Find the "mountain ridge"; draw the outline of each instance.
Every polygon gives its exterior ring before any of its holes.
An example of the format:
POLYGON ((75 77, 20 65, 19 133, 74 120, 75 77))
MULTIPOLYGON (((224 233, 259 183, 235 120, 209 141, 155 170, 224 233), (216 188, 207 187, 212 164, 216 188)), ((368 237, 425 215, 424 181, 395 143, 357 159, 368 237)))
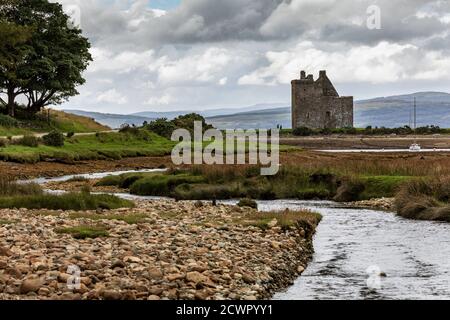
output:
MULTIPOLYGON (((372 126, 397 127, 409 125, 414 98, 417 97, 417 113, 419 125, 437 125, 444 128, 450 128, 450 94, 445 92, 424 91, 415 93, 374 98, 355 101, 355 127, 361 127, 372 126)), ((274 128, 280 125, 284 128, 291 128, 291 107, 287 104, 276 103, 272 104, 259 104, 248 107, 199 111, 142 112, 128 115, 108 114, 75 110, 67 110, 65 111, 86 116, 90 116, 100 123, 113 127, 118 127, 124 123, 140 125, 145 121, 149 122, 157 118, 173 118, 179 115, 195 112, 205 116, 210 123, 219 129, 228 129, 239 128, 243 129, 256 128, 274 128)))

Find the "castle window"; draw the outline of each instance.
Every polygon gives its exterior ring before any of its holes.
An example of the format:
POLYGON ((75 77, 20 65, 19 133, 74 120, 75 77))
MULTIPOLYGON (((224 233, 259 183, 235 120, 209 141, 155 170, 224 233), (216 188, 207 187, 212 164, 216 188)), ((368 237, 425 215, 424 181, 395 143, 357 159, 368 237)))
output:
POLYGON ((329 111, 327 112, 326 113, 326 119, 329 120, 331 119, 331 112, 329 111))
POLYGON ((306 117, 309 121, 310 117, 310 113, 307 113, 306 117))

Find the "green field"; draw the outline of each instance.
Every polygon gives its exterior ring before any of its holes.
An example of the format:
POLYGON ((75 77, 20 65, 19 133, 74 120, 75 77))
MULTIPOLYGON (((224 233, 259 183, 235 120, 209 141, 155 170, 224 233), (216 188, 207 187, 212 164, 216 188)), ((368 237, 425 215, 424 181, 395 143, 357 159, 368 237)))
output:
POLYGON ((41 144, 37 147, 29 147, 21 145, 10 144, 0 149, 0 160, 23 163, 36 163, 40 161, 56 161, 70 163, 74 161, 85 160, 113 159, 117 160, 126 157, 149 156, 160 156, 169 155, 174 145, 174 143, 153 133, 141 130, 141 134, 136 135, 129 133, 98 133, 94 135, 78 136, 67 138, 63 147, 52 147, 41 144))
POLYGON ((5 137, 23 135, 37 133, 44 133, 56 130, 67 133, 67 132, 84 133, 106 131, 111 129, 100 124, 89 118, 75 115, 63 112, 62 111, 50 110, 50 119, 47 112, 43 112, 39 114, 33 119, 22 120, 14 119, 4 115, 0 115, 0 137, 5 137))

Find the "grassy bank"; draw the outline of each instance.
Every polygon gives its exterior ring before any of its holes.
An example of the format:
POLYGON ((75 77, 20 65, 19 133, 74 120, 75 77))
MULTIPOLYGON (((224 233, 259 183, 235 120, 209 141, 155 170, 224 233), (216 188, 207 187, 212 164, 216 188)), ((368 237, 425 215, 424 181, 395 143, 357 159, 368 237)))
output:
POLYGON ((170 141, 148 131, 141 130, 136 133, 125 132, 117 133, 98 133, 95 135, 82 136, 67 138, 63 147, 54 147, 43 145, 39 145, 36 147, 30 147, 22 145, 11 144, 0 149, 0 160, 5 161, 24 163, 36 163, 42 161, 54 161, 67 163, 82 160, 119 159, 127 157, 148 156, 162 156, 170 154, 174 144, 170 141))
POLYGON ((300 166, 283 166, 278 174, 274 176, 261 176, 259 167, 254 166, 197 166, 181 170, 172 170, 166 173, 136 174, 127 174, 120 176, 113 176, 104 178, 98 182, 96 186, 115 186, 120 188, 129 189, 132 194, 148 196, 164 196, 173 197, 180 200, 229 199, 246 198, 266 200, 277 199, 321 199, 343 201, 352 201, 394 196, 399 186, 403 183, 413 178, 409 176, 354 176, 350 177, 326 171, 312 171, 300 166))
POLYGON ((35 184, 18 184, 5 177, 0 177, 0 208, 16 208, 37 209, 60 210, 73 210, 77 211, 103 209, 115 209, 134 206, 131 201, 125 200, 112 195, 99 195, 91 194, 88 190, 78 193, 70 193, 59 195, 45 194, 40 186, 35 184))
POLYGON ((446 178, 424 179, 415 180, 403 185, 396 197, 395 205, 396 205, 399 215, 405 218, 420 220, 426 220, 450 222, 450 180, 447 176, 446 178))
POLYGON ((110 130, 110 128, 100 124, 89 118, 75 115, 55 110, 50 110, 50 113, 44 111, 38 114, 33 118, 21 118, 15 119, 4 115, 0 115, 0 136, 4 137, 48 132, 55 130, 67 133, 68 132, 80 133, 95 132, 110 130))

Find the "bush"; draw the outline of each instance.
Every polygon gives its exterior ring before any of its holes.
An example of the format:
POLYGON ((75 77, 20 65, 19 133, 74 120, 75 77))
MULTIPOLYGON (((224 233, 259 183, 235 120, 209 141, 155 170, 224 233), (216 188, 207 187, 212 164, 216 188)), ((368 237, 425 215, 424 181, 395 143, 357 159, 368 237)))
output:
POLYGON ((340 202, 348 202, 360 200, 360 197, 361 193, 365 190, 365 186, 363 182, 355 179, 347 179, 342 182, 340 187, 338 188, 336 196, 334 198, 335 201, 340 202))
POLYGON ((68 132, 66 135, 67 138, 71 138, 76 134, 73 132, 68 132))
POLYGON ((241 199, 237 205, 240 207, 247 207, 255 209, 258 209, 258 205, 257 202, 249 198, 243 198, 245 199, 241 199))
POLYGON ((14 127, 18 127, 19 126, 19 122, 15 119, 7 115, 0 114, 0 126, 10 128, 14 127))
POLYGON ((396 196, 395 203, 399 215, 409 219, 424 220, 441 221, 450 222, 450 206, 449 202, 450 194, 450 178, 440 178, 442 179, 428 180, 421 179, 411 181, 403 185, 396 196))
POLYGON ((39 195, 43 193, 42 188, 37 184, 32 183, 28 184, 19 184, 9 178, 4 176, 0 176, 0 197, 22 195, 39 195))
POLYGON ((64 136, 61 132, 57 131, 53 131, 43 137, 44 144, 48 146, 59 147, 63 147, 64 145, 64 140, 65 140, 64 136))
POLYGON ((9 142, 7 139, 0 138, 0 148, 3 148, 8 146, 9 142))
POLYGON ((134 126, 130 126, 129 124, 124 124, 126 125, 122 125, 119 131, 121 133, 127 133, 135 135, 138 135, 140 131, 139 128, 138 128, 134 126))
POLYGON ((321 199, 319 200, 329 199, 331 195, 329 190, 325 188, 318 187, 316 188, 309 188, 303 189, 298 192, 298 198, 301 200, 308 200, 321 199))
POLYGON ((146 129, 151 131, 163 137, 170 139, 172 135, 173 131, 177 129, 176 125, 172 122, 167 120, 166 118, 162 118, 151 122, 145 127, 146 129))
POLYGON ((35 148, 39 146, 39 138, 36 137, 32 135, 25 135, 25 136, 15 141, 16 144, 24 146, 31 147, 35 148))
POLYGON ((232 186, 228 185, 218 185, 202 184, 190 185, 192 184, 182 184, 175 188, 173 193, 173 197, 178 200, 224 200, 231 199, 243 196, 237 189, 232 186))
POLYGON ((198 177, 186 175, 177 175, 173 176, 169 175, 155 175, 147 177, 142 178, 133 183, 130 187, 130 192, 133 194, 147 196, 172 196, 172 193, 177 186, 184 184, 193 184, 200 183, 204 180, 202 177, 198 177))
POLYGON ((301 127, 293 129, 292 134, 295 136, 310 136, 314 134, 314 131, 312 129, 305 127, 301 127))

